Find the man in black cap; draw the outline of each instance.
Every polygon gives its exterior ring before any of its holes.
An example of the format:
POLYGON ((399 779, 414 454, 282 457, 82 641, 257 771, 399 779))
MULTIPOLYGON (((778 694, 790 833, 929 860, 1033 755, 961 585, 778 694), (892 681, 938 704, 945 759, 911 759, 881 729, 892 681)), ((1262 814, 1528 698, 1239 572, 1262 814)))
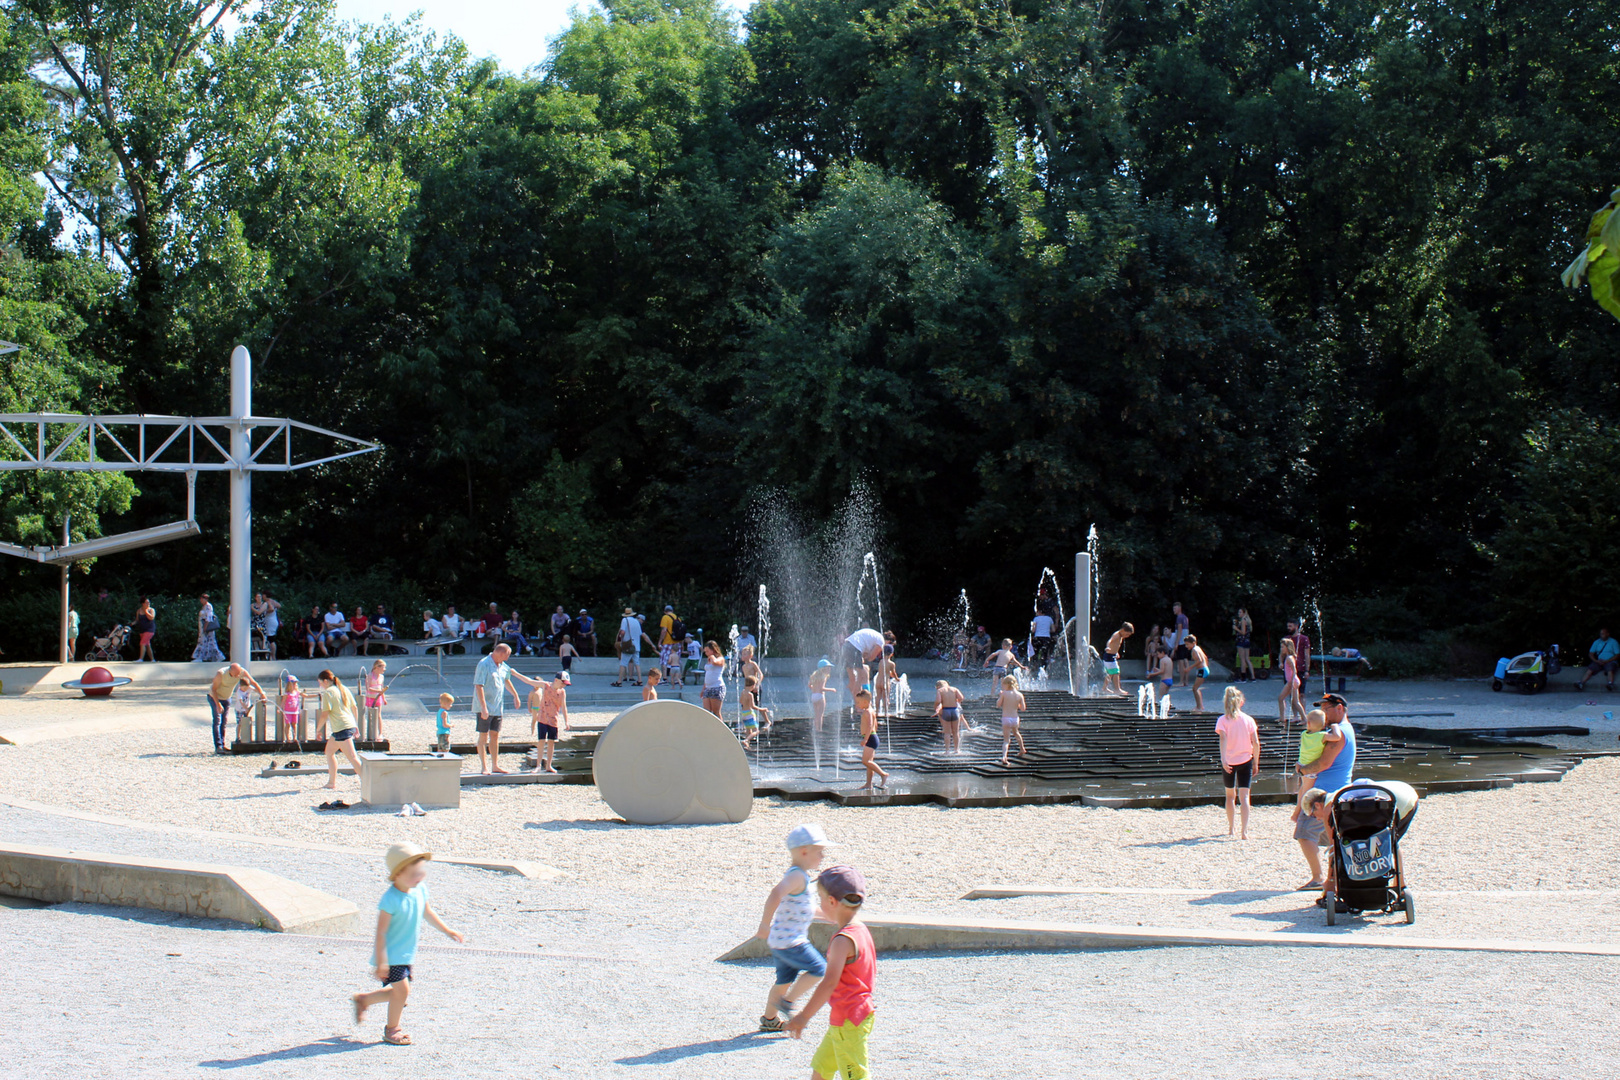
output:
MULTIPOLYGON (((1347 715, 1347 702, 1340 694, 1328 693, 1314 704, 1323 709, 1327 721, 1322 752, 1315 761, 1301 766, 1301 771, 1316 773, 1314 785, 1331 795, 1351 782, 1356 756, 1355 736, 1347 715)), ((1293 832, 1313 876, 1301 889, 1319 888, 1324 879, 1318 850, 1326 841, 1326 830, 1318 819, 1308 814, 1301 814, 1293 832)))

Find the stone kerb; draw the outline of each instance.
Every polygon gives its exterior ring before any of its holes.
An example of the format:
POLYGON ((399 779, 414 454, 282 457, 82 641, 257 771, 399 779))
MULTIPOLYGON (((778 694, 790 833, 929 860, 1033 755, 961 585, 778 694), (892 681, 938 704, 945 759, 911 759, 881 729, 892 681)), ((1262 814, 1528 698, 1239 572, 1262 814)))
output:
POLYGON ((249 868, 126 857, 45 847, 5 844, 0 845, 0 894, 24 897, 49 903, 76 902, 147 908, 195 917, 231 920, 281 932, 331 935, 352 929, 358 910, 354 904, 269 873, 249 868))
POLYGON ((638 824, 689 824, 742 822, 752 809, 753 785, 746 754, 730 729, 705 709, 679 700, 659 700, 635 704, 609 723, 598 738, 593 759, 593 779, 602 797, 624 820, 638 824))

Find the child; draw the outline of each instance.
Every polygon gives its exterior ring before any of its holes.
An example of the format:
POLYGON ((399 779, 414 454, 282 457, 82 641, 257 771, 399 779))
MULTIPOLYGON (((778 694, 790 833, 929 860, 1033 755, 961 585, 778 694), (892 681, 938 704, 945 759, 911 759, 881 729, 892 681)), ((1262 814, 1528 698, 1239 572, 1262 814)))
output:
POLYGON ((1021 670, 1027 670, 1023 664, 1018 660, 1013 650, 1013 643, 1011 639, 1003 639, 1001 647, 985 659, 983 667, 993 667, 993 676, 998 683, 1003 681, 1009 667, 1015 667, 1021 670))
POLYGON ((279 705, 283 723, 287 738, 301 741, 303 733, 301 728, 302 714, 302 698, 297 678, 289 674, 286 679, 286 690, 279 705))
POLYGON ((819 733, 822 729, 826 706, 827 685, 832 671, 832 664, 826 657, 822 657, 809 678, 807 684, 813 716, 813 725, 815 732, 819 733))
POLYGON ((251 738, 251 728, 250 721, 253 703, 248 684, 244 681, 238 684, 230 699, 231 706, 237 717, 237 732, 248 730, 251 738))
POLYGON ((1128 696, 1121 685, 1120 660, 1125 640, 1134 635, 1134 625, 1125 621, 1110 637, 1102 653, 1102 659, 1104 675, 1104 693, 1115 696, 1128 696))
POLYGON ((384 1040, 391 1045, 410 1045, 412 1040, 400 1027, 402 1010, 408 1002, 414 961, 423 917, 439 930, 459 943, 465 943, 465 936, 447 926, 433 910, 425 882, 427 862, 433 855, 408 841, 390 845, 385 857, 391 884, 380 901, 374 952, 377 978, 383 983, 383 989, 351 995, 355 1021, 359 1025, 370 1007, 387 1001, 388 1015, 384 1030, 384 1040))
POLYGON ((571 643, 571 635, 563 634, 557 653, 562 671, 570 671, 574 658, 580 655, 577 650, 571 643))
POLYGON ((560 670, 549 684, 541 683, 530 697, 532 711, 535 693, 540 695, 539 707, 535 714, 537 746, 535 772, 559 773, 553 765, 554 752, 560 732, 568 730, 568 721, 566 699, 566 688, 571 682, 570 673, 560 670))
POLYGON ((1148 678, 1155 689, 1155 703, 1168 698, 1174 681, 1172 656, 1170 652, 1161 648, 1157 654, 1157 658, 1148 678))
POLYGON ((826 957, 826 973, 802 1011, 788 1020, 784 1029, 795 1038, 801 1038, 805 1026, 824 1004, 831 1003, 828 1029, 812 1060, 812 1077, 829 1079, 836 1075, 852 1080, 863 1080, 870 1075, 868 1045, 874 1014, 871 998, 875 974, 875 947, 869 931, 858 918, 867 890, 863 875, 853 867, 841 865, 822 870, 817 883, 821 914, 836 926, 826 957))
POLYGON ((1312 709, 1305 715, 1305 730, 1301 735, 1296 770, 1302 776, 1297 803, 1290 820, 1297 822, 1304 808, 1305 795, 1313 786, 1318 773, 1314 771, 1306 772, 1321 756, 1325 745, 1326 715, 1322 709, 1312 709))
POLYGON ((757 707, 756 696, 758 682, 756 678, 750 676, 744 678, 744 687, 739 696, 738 703, 743 734, 741 740, 744 748, 748 750, 760 732, 758 714, 762 711, 757 707))
POLYGON ((940 721, 944 739, 945 753, 960 753, 961 747, 960 736, 961 710, 965 695, 945 680, 937 680, 936 685, 936 707, 935 714, 940 721))
POLYGON ((1297 663, 1295 642, 1290 638, 1285 638, 1281 641, 1279 653, 1282 659, 1283 677, 1283 686, 1278 696, 1278 720, 1283 722, 1286 710, 1290 719, 1294 716, 1304 717, 1304 709, 1300 694, 1300 680, 1297 663))
POLYGON ((763 670, 754 659, 754 646, 744 646, 739 651, 740 662, 739 667, 740 674, 745 682, 752 677, 756 682, 756 700, 758 692, 763 687, 764 675, 763 670))
POLYGON ((365 690, 365 706, 368 712, 368 716, 375 724, 373 737, 380 740, 383 736, 381 706, 386 704, 385 681, 386 662, 378 658, 373 664, 371 670, 366 679, 365 690))
POLYGON ((1004 765, 1010 765, 1008 754, 1012 738, 1016 736, 1020 746, 1020 756, 1027 756, 1027 750, 1019 726, 1020 720, 1019 713, 1027 708, 1027 703, 1023 694, 1017 690, 1017 679, 1010 675, 1002 678, 1001 683, 1002 688, 997 700, 997 706, 1002 717, 1003 755, 1000 762, 1004 765))
POLYGON ((898 675, 893 658, 893 646, 885 644, 877 662, 873 680, 874 696, 881 719, 887 720, 891 715, 891 688, 898 675))
POLYGON ((1207 655, 1200 647, 1195 636, 1188 635, 1184 643, 1189 652, 1191 687, 1194 694, 1196 711, 1203 711, 1204 707, 1202 692, 1202 686, 1210 674, 1207 655))
POLYGON ((794 1011, 794 1002, 812 981, 826 975, 826 961, 809 940, 808 929, 817 906, 813 875, 820 866, 826 848, 833 846, 820 824, 800 824, 789 833, 786 841, 792 863, 784 876, 767 897, 756 937, 765 940, 776 963, 775 977, 759 1027, 762 1032, 783 1031, 784 1024, 777 1014, 779 1010, 790 1019, 794 1011))
POLYGON ((436 748, 438 752, 443 753, 448 752, 450 728, 449 709, 454 703, 454 696, 448 692, 443 692, 439 697, 439 708, 436 714, 436 748))
POLYGON ((651 668, 648 673, 642 696, 642 702, 658 700, 657 687, 661 681, 661 673, 659 669, 651 668))
POLYGON ((866 780, 863 790, 871 792, 874 775, 880 777, 879 789, 886 788, 886 781, 889 774, 876 763, 875 754, 880 746, 877 730, 877 722, 872 707, 872 692, 863 687, 855 696, 855 705, 859 713, 862 742, 862 758, 866 773, 866 780))

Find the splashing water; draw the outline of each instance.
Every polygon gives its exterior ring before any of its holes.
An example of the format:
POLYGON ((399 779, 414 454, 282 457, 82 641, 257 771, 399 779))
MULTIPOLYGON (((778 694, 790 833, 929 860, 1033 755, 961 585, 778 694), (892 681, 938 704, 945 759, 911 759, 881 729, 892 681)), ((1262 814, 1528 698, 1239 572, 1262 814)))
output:
POLYGON ((768 652, 771 629, 770 613, 771 607, 765 583, 761 583, 758 588, 757 616, 759 631, 757 638, 758 642, 755 659, 763 667, 763 661, 768 652))
POLYGON ((890 684, 891 708, 891 716, 903 716, 909 709, 911 703, 912 695, 907 674, 901 674, 890 684))
POLYGON ((873 627, 881 633, 883 629, 883 621, 881 591, 879 583, 877 563, 874 552, 868 550, 863 556, 861 576, 857 584, 855 603, 859 622, 865 626, 866 612, 864 601, 864 591, 867 579, 871 577, 876 620, 873 627))
POLYGON ((1137 713, 1138 717, 1148 718, 1154 715, 1153 706, 1153 695, 1151 685, 1145 683, 1138 688, 1137 713))
POLYGON ((1165 719, 1170 717, 1172 708, 1170 695, 1167 691, 1160 699, 1158 703, 1158 718, 1165 719))
MULTIPOLYGON (((1062 590, 1056 573, 1049 567, 1043 567, 1037 585, 1034 609, 1037 615, 1040 611, 1040 592, 1050 581, 1051 597, 1055 599, 1058 613, 1055 621, 1058 632, 1059 644, 1055 651, 1062 656, 1064 667, 1064 677, 1068 679, 1068 673, 1074 670, 1071 652, 1070 637, 1062 596, 1062 590)), ((1045 689, 1048 681, 1048 671, 1043 667, 1036 675, 1036 689, 1045 689)), ((1070 679, 1072 691, 1074 680, 1070 679)))

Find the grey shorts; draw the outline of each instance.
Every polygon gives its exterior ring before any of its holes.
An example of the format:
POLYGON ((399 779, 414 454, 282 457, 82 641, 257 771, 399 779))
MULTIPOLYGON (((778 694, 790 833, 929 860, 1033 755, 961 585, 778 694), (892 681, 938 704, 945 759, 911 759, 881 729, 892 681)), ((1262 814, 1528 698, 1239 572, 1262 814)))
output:
POLYGON ((1302 813, 1295 827, 1293 836, 1297 840, 1309 841, 1320 847, 1327 843, 1327 830, 1325 825, 1312 815, 1302 813))
POLYGON ((499 712, 487 716, 479 715, 476 720, 476 731, 479 733, 500 732, 503 716, 499 712))

